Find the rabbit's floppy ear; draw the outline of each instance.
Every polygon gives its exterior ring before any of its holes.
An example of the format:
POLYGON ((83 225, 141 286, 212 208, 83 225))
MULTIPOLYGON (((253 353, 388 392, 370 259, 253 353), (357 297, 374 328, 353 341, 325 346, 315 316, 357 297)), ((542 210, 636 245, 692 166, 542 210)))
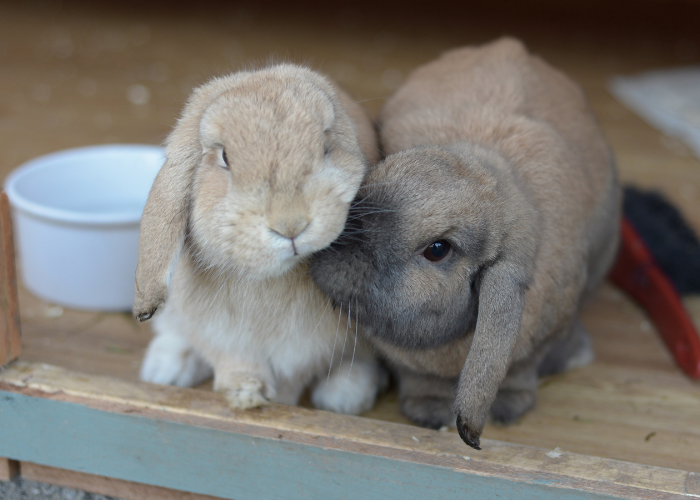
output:
POLYGON ((210 103, 226 89, 229 78, 219 78, 197 89, 189 100, 175 128, 167 140, 165 163, 159 172, 150 191, 141 221, 138 264, 136 270, 134 316, 141 321, 148 320, 166 300, 170 280, 184 243, 189 216, 191 191, 195 172, 202 158, 202 148, 199 137, 199 126, 202 115, 210 103))
POLYGON ((345 111, 354 127, 356 136, 363 154, 371 166, 379 161, 380 153, 376 134, 373 123, 366 111, 344 91, 336 85, 333 86, 341 108, 345 111))
POLYGON ((508 370, 509 362, 519 335, 525 306, 525 293, 530 280, 528 272, 524 271, 520 265, 505 260, 497 262, 484 271, 480 286, 477 324, 468 356, 460 375, 455 398, 454 409, 457 416, 457 427, 460 435, 467 445, 479 450, 479 441, 490 407, 494 400, 500 383, 505 377, 508 370))
POLYGON ((355 154, 362 154, 369 165, 373 165, 380 159, 380 152, 374 123, 364 108, 340 87, 329 78, 319 73, 306 69, 304 77, 315 84, 331 101, 335 110, 336 126, 345 148, 355 154))
POLYGON ((139 257, 136 271, 135 298, 133 309, 134 316, 141 321, 149 320, 153 313, 166 301, 169 282, 184 242, 189 210, 189 191, 195 167, 198 163, 198 159, 192 155, 183 162, 169 156, 158 174, 151 189, 142 217, 139 244, 139 257))

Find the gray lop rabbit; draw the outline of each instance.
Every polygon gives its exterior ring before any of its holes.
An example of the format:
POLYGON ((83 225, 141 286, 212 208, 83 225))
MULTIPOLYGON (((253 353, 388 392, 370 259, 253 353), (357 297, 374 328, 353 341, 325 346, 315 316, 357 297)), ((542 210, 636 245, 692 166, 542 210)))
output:
POLYGON ((360 346, 344 349, 343 337, 351 327, 351 319, 334 313, 308 274, 308 256, 330 244, 342 232, 350 206, 370 162, 376 161, 378 151, 372 123, 357 103, 317 72, 291 64, 280 64, 254 71, 242 71, 215 79, 195 90, 167 142, 166 160, 150 192, 142 220, 134 315, 143 322, 153 316, 155 336, 146 353, 140 376, 148 382, 192 386, 214 374, 214 389, 224 392, 233 407, 248 408, 274 401, 295 405, 305 387, 313 383, 312 401, 317 407, 345 413, 358 413, 371 408, 376 395, 379 373, 374 358, 360 346))
POLYGON ((538 374, 557 372, 592 360, 590 341, 577 318, 582 305, 604 279, 617 252, 620 210, 620 194, 613 158, 580 89, 564 75, 532 55, 515 39, 502 39, 481 47, 457 49, 415 70, 385 106, 380 117, 381 140, 388 157, 370 172, 358 195, 345 230, 338 241, 312 258, 311 273, 318 285, 338 304, 351 304, 366 335, 387 360, 398 376, 401 409, 405 415, 422 425, 435 428, 455 423, 464 442, 477 449, 488 414, 498 422, 511 423, 535 404, 538 374))

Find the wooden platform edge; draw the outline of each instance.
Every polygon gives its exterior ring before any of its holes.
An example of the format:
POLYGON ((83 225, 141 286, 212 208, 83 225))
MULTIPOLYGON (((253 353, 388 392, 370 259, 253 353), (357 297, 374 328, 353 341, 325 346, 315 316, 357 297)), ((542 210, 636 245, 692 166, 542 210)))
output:
POLYGON ((115 497, 126 500, 216 500, 219 498, 205 495, 199 495, 187 492, 153 486, 79 472, 45 466, 28 462, 21 462, 22 477, 26 479, 55 485, 73 489, 78 489, 102 495, 115 497))
POLYGON ((4 190, 0 192, 0 234, 1 238, 0 247, 0 317, 0 367, 19 357, 21 350, 21 332, 15 260, 15 252, 10 207, 7 195, 4 190))
POLYGON ((18 461, 9 459, 8 458, 0 457, 0 481, 9 481, 14 479, 19 474, 20 466, 18 461))
POLYGON ((481 453, 467 448, 455 434, 277 404, 247 412, 230 409, 221 395, 207 391, 150 385, 81 374, 46 365, 15 362, 0 373, 0 417, 4 428, 0 435, 0 454, 20 461, 225 499, 333 497, 344 491, 360 498, 482 498, 492 496, 547 499, 668 499, 700 497, 700 482, 696 473, 486 440, 481 453))

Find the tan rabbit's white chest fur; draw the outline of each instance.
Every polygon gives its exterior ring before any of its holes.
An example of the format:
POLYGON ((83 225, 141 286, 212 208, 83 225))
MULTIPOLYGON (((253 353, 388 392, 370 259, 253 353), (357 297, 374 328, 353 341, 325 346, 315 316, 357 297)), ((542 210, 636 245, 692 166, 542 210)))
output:
MULTIPOLYGON (((217 281, 209 277, 198 274, 189 258, 180 258, 172 280, 184 284, 172 290, 162 312, 154 318, 154 328, 160 335, 178 331, 211 365, 218 367, 215 384, 217 389, 225 389, 242 375, 254 373, 266 383, 259 391, 265 398, 288 404, 296 404, 302 390, 316 378, 325 383, 331 357, 335 357, 335 364, 340 364, 343 346, 347 354, 351 354, 354 346, 354 327, 351 342, 346 342, 347 321, 345 317, 339 319, 309 277, 306 264, 301 264, 282 276, 270 280, 221 278, 217 281), (213 282, 217 285, 215 297, 207 293, 213 282), (340 351, 333 356, 333 348, 340 351)), ((359 374, 365 367, 363 358, 352 368, 359 374)), ((240 398, 256 396, 240 393, 240 398)), ((350 368, 346 361, 346 370, 350 368)))
POLYGON ((378 369, 373 359, 356 340, 356 331, 345 311, 335 312, 308 275, 308 256, 330 244, 341 232, 369 160, 376 161, 376 141, 371 123, 356 103, 318 74, 298 66, 283 64, 256 71, 241 72, 214 80, 196 90, 168 141, 165 162, 149 196, 142 222, 134 314, 142 321, 154 316, 155 337, 148 348, 140 376, 150 382, 192 386, 214 374, 214 388, 225 393, 233 406, 245 409, 274 401, 295 405, 304 389, 313 382, 312 401, 319 408, 355 414, 372 407, 377 391, 378 369))

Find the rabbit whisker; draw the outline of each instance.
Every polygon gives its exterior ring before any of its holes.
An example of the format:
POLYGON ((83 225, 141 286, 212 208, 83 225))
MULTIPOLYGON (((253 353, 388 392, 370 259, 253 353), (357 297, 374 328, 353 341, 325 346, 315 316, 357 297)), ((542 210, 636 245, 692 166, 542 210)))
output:
POLYGON ((357 229, 350 229, 342 233, 342 236, 350 235, 375 234, 379 234, 384 232, 378 229, 364 228, 359 228, 357 229))
POLYGON ((394 182, 390 181, 386 181, 382 182, 378 182, 367 184, 362 185, 360 189, 361 191, 364 190, 369 189, 367 188, 378 186, 391 185, 395 184, 394 182))
POLYGON ((357 344, 358 328, 358 313, 359 309, 358 304, 358 299, 356 299, 356 308, 355 329, 355 336, 353 348, 353 353, 352 355, 350 368, 348 372, 348 377, 350 376, 352 369, 353 366, 356 349, 357 344))
POLYGON ((358 237, 347 236, 343 236, 342 238, 338 240, 335 244, 337 246, 344 246, 352 242, 362 242, 366 241, 362 238, 358 237))
POLYGON ((334 356, 338 333, 339 331, 339 326, 342 315, 342 304, 341 302, 339 311, 338 322, 335 336, 334 343, 332 351, 328 374, 326 383, 330 382, 329 381, 332 368, 333 364, 333 360, 334 356))
POLYGON ((347 319, 346 326, 346 330, 344 339, 343 346, 341 353, 340 362, 338 368, 339 371, 341 367, 344 357, 344 353, 346 345, 349 328, 351 317, 350 307, 351 303, 349 301, 348 306, 347 319))
MULTIPOLYGON (((377 97, 369 98, 357 101, 355 102, 359 103, 371 101, 376 100, 386 99, 389 97, 387 96, 381 96, 377 97)), ((374 123, 377 123, 376 120, 373 120, 374 123)))
POLYGON ((367 195, 360 199, 356 199, 352 202, 351 206, 351 210, 355 210, 363 208, 382 208, 386 205, 384 203, 376 202, 368 199, 374 194, 370 191, 367 195))
POLYGON ((380 212, 386 212, 388 211, 393 212, 394 210, 387 209, 379 206, 373 207, 375 206, 361 205, 362 206, 353 207, 349 212, 349 214, 354 215, 369 213, 380 212))
POLYGON ((323 311, 321 316, 316 326, 312 332, 310 336, 311 337, 313 338, 318 330, 319 327, 323 319, 324 318, 330 304, 331 300, 332 299, 328 298, 325 300, 326 304, 323 311))
MULTIPOLYGON (((232 265, 234 259, 230 259, 229 263, 232 267, 226 278, 221 281, 221 285, 218 288, 212 300, 214 302, 223 288, 228 282, 232 276, 236 271, 237 267, 232 265)), ((223 274, 224 270, 222 270, 216 277, 216 279, 220 279, 223 274)))

